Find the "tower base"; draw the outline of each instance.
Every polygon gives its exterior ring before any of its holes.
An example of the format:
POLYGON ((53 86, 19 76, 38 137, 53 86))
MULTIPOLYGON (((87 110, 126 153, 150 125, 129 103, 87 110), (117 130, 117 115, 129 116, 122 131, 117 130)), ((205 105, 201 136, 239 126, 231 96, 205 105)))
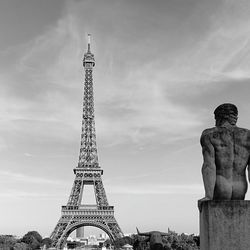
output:
POLYGON ((250 201, 246 201, 242 200, 238 201, 237 200, 231 201, 216 201, 212 200, 210 201, 204 201, 202 204, 202 209, 200 213, 200 250, 243 250, 250 249, 250 201))
POLYGON ((114 216, 114 211, 113 206, 97 207, 96 209, 82 208, 78 206, 62 206, 62 214, 55 228, 50 237, 52 240, 52 246, 56 249, 63 249, 66 243, 68 236, 75 230, 84 226, 92 226, 101 229, 108 234, 111 241, 112 242, 119 238, 123 237, 123 234, 114 216))

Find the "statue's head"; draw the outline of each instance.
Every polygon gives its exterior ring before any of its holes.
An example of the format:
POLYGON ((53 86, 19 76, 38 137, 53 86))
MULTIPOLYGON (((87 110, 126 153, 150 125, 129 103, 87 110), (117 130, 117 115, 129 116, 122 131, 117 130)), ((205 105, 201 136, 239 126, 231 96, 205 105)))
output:
POLYGON ((217 107, 214 112, 216 122, 216 126, 220 126, 226 122, 227 122, 232 125, 235 126, 238 118, 238 112, 237 108, 234 104, 228 103, 224 103, 226 104, 222 104, 217 107))

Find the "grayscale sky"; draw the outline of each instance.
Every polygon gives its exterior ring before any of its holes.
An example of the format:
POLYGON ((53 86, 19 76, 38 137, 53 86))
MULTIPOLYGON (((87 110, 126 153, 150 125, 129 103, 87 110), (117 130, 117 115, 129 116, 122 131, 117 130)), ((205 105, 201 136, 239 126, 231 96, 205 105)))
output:
POLYGON ((83 54, 86 50, 86 38, 88 33, 92 34, 92 51, 95 55, 96 63, 94 70, 95 112, 98 150, 100 165, 104 170, 103 181, 110 205, 114 205, 116 218, 125 233, 134 233, 136 226, 142 231, 151 230, 165 231, 169 228, 178 232, 198 233, 198 217, 197 200, 204 195, 201 173, 202 158, 199 140, 202 129, 214 126, 213 109, 223 102, 234 102, 239 108, 239 127, 250 127, 249 79, 250 75, 250 2, 246 0, 153 0, 67 0, 1 0, 0 5, 0 177, 0 234, 11 234, 22 235, 29 230, 37 230, 44 236, 49 236, 60 216, 61 205, 66 204, 74 179, 73 168, 77 165, 79 153, 84 73, 82 65, 83 54))

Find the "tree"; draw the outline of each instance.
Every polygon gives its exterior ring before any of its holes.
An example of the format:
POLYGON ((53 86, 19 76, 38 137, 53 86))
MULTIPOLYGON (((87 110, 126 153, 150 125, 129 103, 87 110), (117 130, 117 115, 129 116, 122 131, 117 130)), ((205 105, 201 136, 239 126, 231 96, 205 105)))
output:
POLYGON ((42 243, 42 238, 40 234, 36 231, 29 231, 29 232, 25 234, 21 240, 21 242, 23 242, 27 244, 32 248, 30 249, 40 249, 40 247, 42 243))
POLYGON ((111 244, 111 240, 110 239, 106 239, 108 240, 105 240, 104 245, 106 248, 109 248, 111 244))
POLYGON ((15 237, 12 235, 0 235, 0 249, 13 249, 14 246, 17 241, 15 237))
POLYGON ((199 248, 198 244, 199 238, 199 236, 189 235, 183 233, 181 234, 180 235, 173 231, 169 230, 167 236, 164 237, 163 242, 166 243, 166 242, 171 245, 171 249, 182 250, 198 250, 199 248))
POLYGON ((128 236, 123 236, 125 237, 119 238, 117 240, 116 239, 114 243, 117 248, 120 248, 126 244, 128 244, 133 245, 134 243, 134 239, 132 239, 132 238, 128 236))
POLYGON ((177 249, 178 245, 177 240, 174 239, 172 243, 171 244, 171 248, 173 249, 177 249))
POLYGON ((43 239, 42 242, 42 246, 44 246, 45 244, 46 248, 49 248, 51 246, 52 242, 52 240, 48 237, 47 237, 43 239))
POLYGON ((30 235, 34 236, 34 237, 40 244, 42 241, 42 236, 36 231, 30 231, 25 235, 30 235))
POLYGON ((16 250, 27 250, 31 249, 28 244, 27 244, 23 242, 18 242, 14 245, 13 249, 16 250))

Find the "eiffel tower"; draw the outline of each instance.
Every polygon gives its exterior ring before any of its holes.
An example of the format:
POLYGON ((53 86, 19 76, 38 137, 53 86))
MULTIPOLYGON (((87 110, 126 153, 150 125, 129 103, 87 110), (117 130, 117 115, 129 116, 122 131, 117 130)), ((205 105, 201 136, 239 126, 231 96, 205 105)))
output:
POLYGON ((62 207, 61 216, 55 228, 50 237, 52 240, 52 247, 62 250, 69 235, 75 230, 84 226, 93 226, 101 229, 107 233, 111 241, 113 241, 123 236, 123 234, 114 216, 114 207, 109 205, 101 178, 103 171, 100 167, 98 161, 95 127, 94 113, 93 82, 92 71, 95 64, 94 54, 91 53, 90 48, 90 35, 88 35, 88 48, 87 53, 84 54, 83 65, 85 72, 82 125, 81 142, 78 166, 74 170, 75 178, 70 196, 69 197, 67 205, 62 207), (96 201, 95 207, 94 205, 82 205, 82 198, 84 190, 84 185, 93 185, 96 201))

